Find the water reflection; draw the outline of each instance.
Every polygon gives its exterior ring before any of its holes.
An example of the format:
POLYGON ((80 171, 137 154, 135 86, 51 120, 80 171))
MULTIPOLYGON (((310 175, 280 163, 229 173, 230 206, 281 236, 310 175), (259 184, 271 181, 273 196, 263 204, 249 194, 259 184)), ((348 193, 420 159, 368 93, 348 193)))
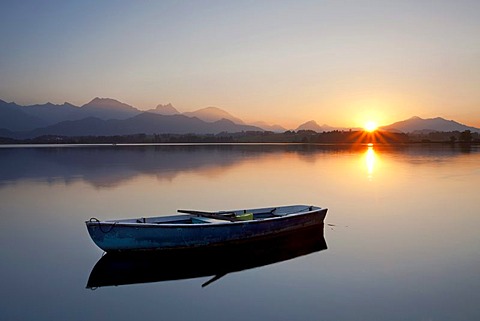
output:
MULTIPOLYGON (((289 157, 295 158, 307 163, 313 163, 322 155, 334 156, 341 154, 355 153, 364 154, 365 145, 350 146, 286 144, 262 145, 249 144, 251 145, 161 145, 147 146, 143 145, 123 146, 73 146, 38 148, 0 148, 0 186, 22 180, 38 180, 49 184, 56 183, 70 184, 79 181, 84 181, 98 188, 106 188, 118 186, 141 175, 153 176, 160 180, 170 181, 182 173, 194 172, 212 176, 217 176, 228 170, 253 159, 274 159, 285 160, 289 157)), ((463 156, 464 150, 449 146, 401 146, 375 145, 369 146, 365 155, 368 175, 371 179, 378 162, 378 152, 385 154, 398 154, 415 156, 403 161, 419 162, 447 160, 452 157, 463 156)))
POLYGON ((472 145, 468 154, 458 147, 447 145, 408 145, 393 147, 374 143, 373 181, 367 182, 366 147, 301 145, 253 146, 142 146, 43 148, 0 148, 0 214, 3 228, 0 234, 2 289, 1 320, 83 320, 87 314, 97 319, 122 321, 138 319, 140 310, 144 320, 216 320, 223 314, 233 320, 480 320, 479 300, 480 226, 478 191, 480 184, 480 146, 472 145), (154 260, 139 268, 140 262, 109 263, 92 285, 121 284, 203 276, 195 279, 103 288, 96 291, 84 290, 93 265, 100 259, 101 251, 91 242, 83 222, 94 215, 102 219, 170 214, 182 207, 209 210, 265 206, 275 204, 293 204, 298 202, 326 206, 330 211, 325 222, 336 226, 324 229, 330 249, 276 264, 230 274, 203 289, 200 285, 216 275, 276 261, 268 258, 270 250, 282 254, 272 246, 255 255, 249 252, 238 259, 227 254, 225 259, 212 261, 211 256, 176 260, 177 264, 154 260), (236 266, 217 268, 237 259, 236 266), (258 262, 246 266, 252 259, 258 262))
POLYGON ((122 254, 108 253, 99 260, 92 270, 86 288, 95 288, 105 286, 145 283, 203 277, 213 277, 201 285, 203 287, 219 279, 229 273, 236 272, 272 264, 327 249, 327 245, 324 236, 324 225, 322 223, 317 225, 292 233, 242 245, 208 249, 198 249, 175 251, 176 250, 154 253, 144 253, 122 254))
POLYGON ((365 158, 368 176, 368 179, 372 181, 376 160, 377 157, 372 144, 370 144, 369 143, 368 148, 365 154, 365 158))

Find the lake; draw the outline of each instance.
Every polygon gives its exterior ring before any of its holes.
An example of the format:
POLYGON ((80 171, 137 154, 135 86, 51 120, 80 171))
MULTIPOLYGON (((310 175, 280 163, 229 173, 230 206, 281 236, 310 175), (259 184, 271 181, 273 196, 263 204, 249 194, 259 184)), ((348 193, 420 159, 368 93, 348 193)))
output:
MULTIPOLYGON (((375 146, 257 145, 242 145, 10 146, 0 147, 1 281, 0 319, 5 320, 370 320, 480 320, 480 147, 465 148, 446 146, 407 146, 397 147, 375 146), (310 204, 329 208, 322 233, 327 249, 317 248, 294 257, 229 273, 203 287, 213 276, 204 276, 86 289, 90 273, 103 254, 89 238, 84 222, 92 217, 107 219, 154 216, 172 214, 178 209, 219 210, 277 206, 289 204, 310 204)), ((211 258, 198 257, 182 269, 194 271, 211 258)), ((163 271, 161 261, 158 265, 159 277, 163 271)), ((267 247, 262 249, 268 257, 267 247)))

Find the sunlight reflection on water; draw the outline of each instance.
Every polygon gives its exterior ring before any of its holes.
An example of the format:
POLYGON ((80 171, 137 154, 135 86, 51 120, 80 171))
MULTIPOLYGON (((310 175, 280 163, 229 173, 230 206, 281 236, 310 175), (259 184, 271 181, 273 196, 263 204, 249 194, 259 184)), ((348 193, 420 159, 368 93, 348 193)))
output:
POLYGON ((373 146, 368 146, 368 148, 365 154, 365 158, 368 175, 368 179, 372 181, 374 169, 377 157, 373 148, 373 146))

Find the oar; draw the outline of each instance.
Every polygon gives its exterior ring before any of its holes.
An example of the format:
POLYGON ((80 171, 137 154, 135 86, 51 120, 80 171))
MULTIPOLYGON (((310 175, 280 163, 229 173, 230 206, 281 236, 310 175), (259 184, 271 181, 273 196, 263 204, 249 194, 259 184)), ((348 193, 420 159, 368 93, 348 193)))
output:
POLYGON ((234 213, 232 212, 219 213, 190 210, 177 210, 177 212, 182 213, 200 216, 210 218, 229 221, 232 222, 241 220, 233 216, 227 216, 224 214, 234 215, 234 213))
POLYGON ((206 282, 202 284, 202 288, 207 286, 212 283, 218 280, 227 274, 228 273, 222 273, 224 274, 220 274, 216 275, 212 278, 206 282))

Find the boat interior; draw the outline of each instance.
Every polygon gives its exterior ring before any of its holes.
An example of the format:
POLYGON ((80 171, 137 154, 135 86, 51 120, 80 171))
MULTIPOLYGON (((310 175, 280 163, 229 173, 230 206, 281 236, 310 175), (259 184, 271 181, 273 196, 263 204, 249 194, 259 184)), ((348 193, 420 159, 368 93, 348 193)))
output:
POLYGON ((183 214, 178 215, 141 218, 108 221, 105 222, 127 223, 160 224, 205 224, 220 223, 242 221, 262 220, 272 218, 307 212, 320 209, 320 207, 304 205, 294 205, 292 206, 288 206, 265 208, 228 211, 212 212, 206 212, 190 210, 179 210, 177 211, 183 214))

